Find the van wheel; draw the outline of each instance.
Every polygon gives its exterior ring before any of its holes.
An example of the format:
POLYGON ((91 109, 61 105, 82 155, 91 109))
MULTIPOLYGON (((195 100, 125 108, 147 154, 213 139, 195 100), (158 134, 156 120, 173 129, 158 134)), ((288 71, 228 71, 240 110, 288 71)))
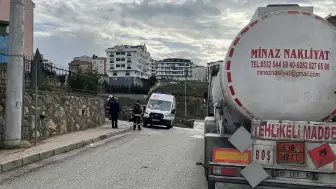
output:
POLYGON ((173 127, 172 122, 170 122, 166 125, 168 129, 171 129, 173 127))

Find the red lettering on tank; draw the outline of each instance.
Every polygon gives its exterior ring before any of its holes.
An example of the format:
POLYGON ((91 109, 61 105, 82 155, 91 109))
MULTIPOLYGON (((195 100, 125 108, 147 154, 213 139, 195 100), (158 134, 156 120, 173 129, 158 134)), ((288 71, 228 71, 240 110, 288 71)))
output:
POLYGON ((322 140, 324 137, 324 127, 322 126, 318 126, 317 131, 317 139, 322 140))
POLYGON ((295 139, 313 141, 331 141, 336 142, 336 128, 336 124, 320 125, 305 125, 294 123, 254 123, 252 130, 253 130, 252 135, 258 138, 273 139, 279 139, 286 140, 295 139))
POLYGON ((292 125, 286 125, 286 138, 292 138, 292 134, 291 136, 292 130, 292 125))
POLYGON ((304 134, 303 138, 308 139, 312 138, 311 137, 311 127, 309 125, 305 125, 304 128, 304 132, 303 130, 304 134))
POLYGON ((312 127, 311 139, 317 139, 317 132, 316 129, 317 131, 316 127, 312 127))
POLYGON ((336 138, 336 127, 332 127, 331 132, 331 137, 334 141, 336 138))
POLYGON ((265 126, 265 137, 270 137, 271 135, 271 125, 267 124, 265 126))
POLYGON ((324 140, 330 140, 330 138, 331 132, 330 134, 331 130, 330 132, 330 127, 324 127, 324 140))

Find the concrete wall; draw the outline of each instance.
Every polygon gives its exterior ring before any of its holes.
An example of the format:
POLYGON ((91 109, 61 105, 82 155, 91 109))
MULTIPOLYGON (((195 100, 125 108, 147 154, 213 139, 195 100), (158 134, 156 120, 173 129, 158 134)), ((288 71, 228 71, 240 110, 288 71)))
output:
MULTIPOLYGON (((25 5, 24 20, 24 53, 29 56, 33 56, 33 44, 34 24, 34 10, 35 4, 30 0, 24 0, 25 5)), ((0 20, 5 21, 9 21, 10 11, 10 0, 0 0, 0 20)))
MULTIPOLYGON (((38 131, 37 136, 44 138, 59 134, 81 130, 88 128, 96 127, 105 123, 104 106, 103 100, 99 97, 94 97, 74 96, 66 94, 47 92, 40 92, 38 104, 39 115, 38 122, 38 131)), ((22 130, 24 138, 28 140, 34 138, 35 124, 35 95, 27 93, 26 92, 24 100, 24 125, 22 130)), ((5 91, 0 91, 0 132, 2 137, 3 131, 4 120, 5 100, 5 91)))
POLYGON ((120 94, 112 93, 110 94, 101 94, 101 95, 104 99, 108 98, 109 95, 112 95, 117 97, 119 98, 123 97, 121 98, 127 98, 136 100, 140 100, 141 101, 146 100, 148 95, 134 94, 120 94))
POLYGON ((143 86, 144 84, 144 83, 143 79, 134 77, 110 77, 109 80, 109 85, 116 86, 124 86, 131 87, 132 85, 136 85, 143 86))

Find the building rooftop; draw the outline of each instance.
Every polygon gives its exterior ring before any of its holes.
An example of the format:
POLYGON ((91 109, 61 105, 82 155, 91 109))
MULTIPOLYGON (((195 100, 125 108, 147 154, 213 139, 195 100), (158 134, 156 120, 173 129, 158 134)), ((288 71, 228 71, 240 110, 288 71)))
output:
POLYGON ((188 59, 176 58, 169 58, 165 59, 158 61, 156 62, 190 62, 192 61, 188 59))
POLYGON ((269 4, 271 5, 267 5, 267 7, 300 7, 299 4, 269 4))
POLYGON ((111 47, 107 48, 109 49, 120 48, 120 47, 129 48, 143 48, 141 49, 145 48, 145 45, 126 45, 120 44, 122 45, 118 45, 111 47))

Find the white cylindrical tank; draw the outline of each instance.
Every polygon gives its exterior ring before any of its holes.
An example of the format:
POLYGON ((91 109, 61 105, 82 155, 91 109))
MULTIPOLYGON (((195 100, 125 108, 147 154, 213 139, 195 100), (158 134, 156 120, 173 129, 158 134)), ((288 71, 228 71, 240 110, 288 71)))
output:
POLYGON ((234 111, 248 119, 258 118, 261 119, 315 121, 326 121, 336 114, 336 76, 335 72, 336 66, 336 33, 334 27, 326 20, 310 13, 298 11, 289 11, 287 10, 270 13, 248 24, 237 36, 233 41, 229 48, 223 65, 220 69, 220 90, 213 84, 213 90, 221 95, 213 95, 224 100, 234 111))
POLYGON ((212 85, 211 88, 211 94, 212 101, 215 105, 215 103, 219 103, 221 99, 223 99, 222 95, 224 94, 221 91, 220 81, 220 77, 218 75, 216 76, 212 76, 211 79, 212 79, 211 84, 212 85))

